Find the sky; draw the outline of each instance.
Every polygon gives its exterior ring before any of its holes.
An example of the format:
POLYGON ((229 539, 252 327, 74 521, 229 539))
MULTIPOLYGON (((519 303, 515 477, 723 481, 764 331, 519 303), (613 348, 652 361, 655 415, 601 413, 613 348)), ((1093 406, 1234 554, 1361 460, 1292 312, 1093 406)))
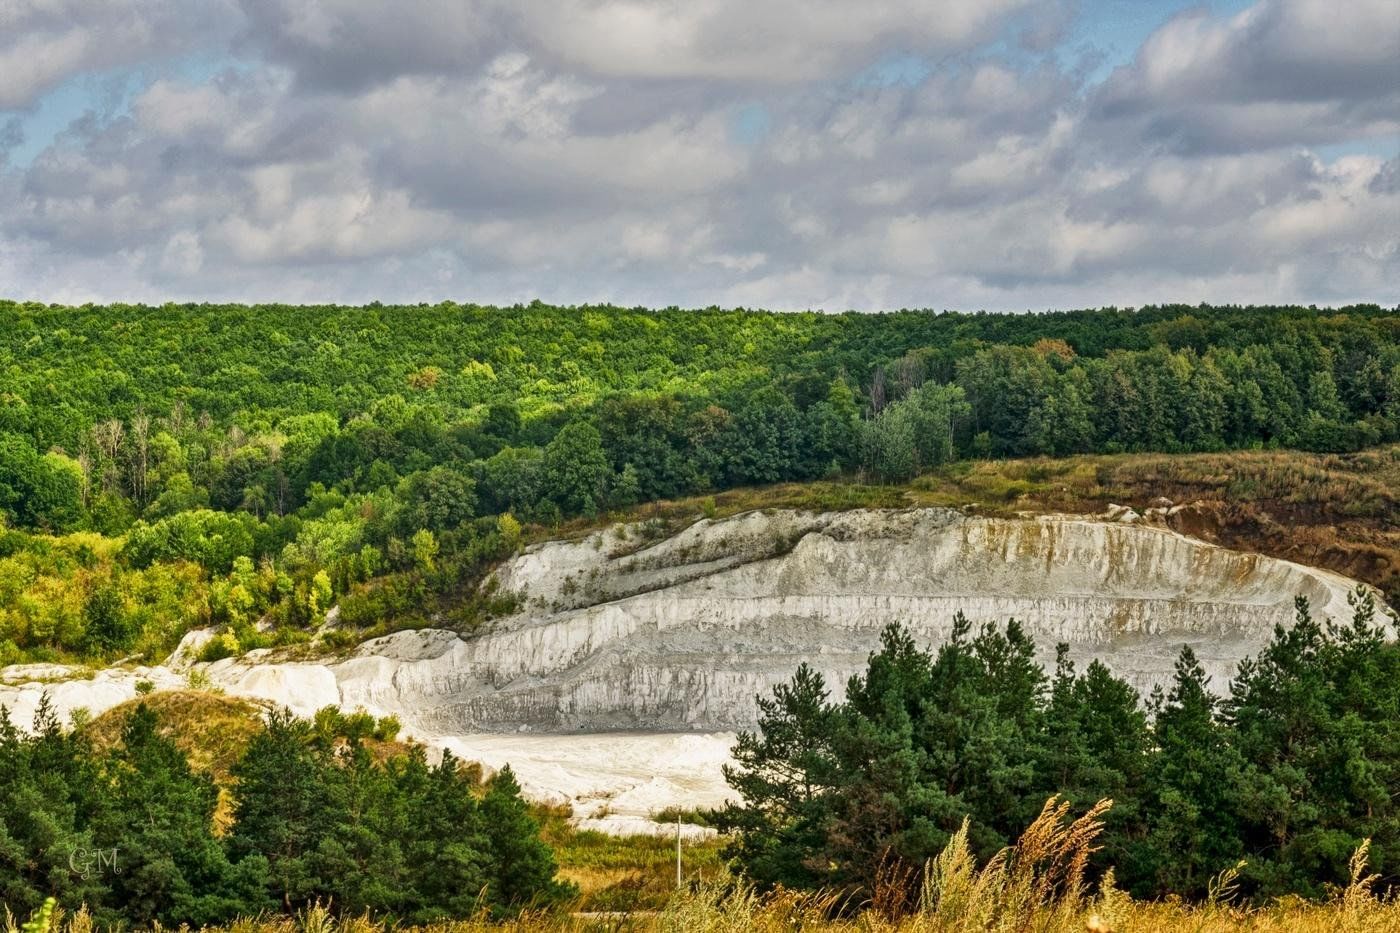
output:
POLYGON ((597 303, 842 310, 909 308, 1012 310, 1183 303, 1400 304, 1400 9, 1395 0, 919 0, 52 0, 0 0, 0 297, 70 303, 124 301, 597 303))

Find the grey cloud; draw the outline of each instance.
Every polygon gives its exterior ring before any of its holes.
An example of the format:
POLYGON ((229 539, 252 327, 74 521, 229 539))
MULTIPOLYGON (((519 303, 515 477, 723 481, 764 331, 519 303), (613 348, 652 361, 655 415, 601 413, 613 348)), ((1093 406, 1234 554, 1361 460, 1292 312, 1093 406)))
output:
POLYGON ((1180 151, 1240 151, 1267 146, 1309 144, 1361 137, 1381 137, 1400 133, 1400 14, 1391 0, 1353 0, 1341 6, 1331 0, 1265 0, 1224 21, 1197 9, 1172 19, 1147 40, 1132 63, 1116 70, 1094 96, 1094 115, 1106 124, 1105 132, 1139 134, 1149 143, 1180 151))
POLYGON ((352 91, 403 75, 466 74, 501 51, 521 50, 540 60, 583 75, 654 80, 700 80, 781 85, 832 78, 864 68, 885 53, 938 54, 969 48, 992 38, 1012 17, 1028 14, 1031 33, 1043 42, 1055 32, 1060 3, 1035 4, 1030 0, 987 0, 974 4, 951 0, 876 0, 855 4, 839 0, 600 0, 404 0, 391 4, 367 4, 350 0, 326 0, 313 4, 290 0, 241 0, 248 21, 238 45, 292 70, 309 86, 352 91))
POLYGON ((1385 163, 1368 185, 1369 193, 1376 195, 1395 195, 1400 194, 1400 153, 1385 163))
POLYGON ((1325 161, 1302 149, 1386 130, 1394 89, 1367 86, 1363 67, 1326 78, 1327 95, 1261 99, 1255 76, 1223 100, 1189 88, 1214 68, 1229 78, 1241 31, 1273 44, 1240 69, 1307 58, 1286 50, 1295 6, 1263 4, 1247 20, 1191 19, 1189 34, 1215 38, 1176 55, 1173 23, 1104 86, 1089 85, 1082 64, 981 43, 1015 37, 1039 15, 1012 1, 958 16, 927 4, 872 3, 843 34, 822 3, 796 15, 785 6, 699 0, 656 18, 669 4, 570 0, 549 7, 404 2, 389 17, 358 3, 247 0, 242 66, 204 81, 153 81, 122 114, 80 119, 29 165, 0 168, 0 281, 8 292, 53 299, 430 300, 442 298, 797 307, 1037 307, 1164 300, 1395 301, 1400 294, 1400 160, 1360 156, 1325 161), (874 58, 901 49, 938 50, 938 67, 914 85, 851 81, 874 58), (758 139, 734 134, 736 108, 761 104, 771 124, 758 139), (770 34, 776 9, 792 29, 764 45, 743 39, 770 34))
POLYGON ((503 5, 485 0, 398 0, 392 3, 367 3, 360 0, 322 0, 313 4, 296 0, 240 0, 247 23, 235 46, 292 70, 300 81, 311 88, 353 91, 403 75, 470 72, 499 50, 503 5))

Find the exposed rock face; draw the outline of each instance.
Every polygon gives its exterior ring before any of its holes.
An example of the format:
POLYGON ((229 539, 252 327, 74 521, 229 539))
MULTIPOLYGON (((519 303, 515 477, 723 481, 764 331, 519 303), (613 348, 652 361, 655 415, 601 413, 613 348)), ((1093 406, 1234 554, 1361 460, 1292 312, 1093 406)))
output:
POLYGON ((847 677, 861 669, 883 626, 900 620, 931 645, 946 639, 958 609, 976 624, 1018 618, 1049 656, 1057 642, 1067 642, 1077 660, 1099 657, 1143 690, 1168 679, 1181 644, 1190 644, 1222 690, 1238 660, 1263 646, 1275 625, 1292 621, 1294 595, 1307 596, 1317 614, 1344 617, 1353 580, 1288 562, 1215 547, 1156 526, 1069 518, 988 519, 945 509, 829 513, 753 512, 717 522, 701 521, 672 537, 641 546, 638 528, 610 529, 574 542, 552 542, 533 548, 499 568, 497 585, 524 600, 522 611, 469 640, 441 632, 402 633, 365 644, 353 658, 330 665, 256 665, 230 660, 209 666, 210 676, 233 691, 271 697, 309 708, 330 702, 396 712, 415 727, 433 733, 528 729, 544 731, 713 730, 751 726, 755 698, 805 661, 824 673, 838 696, 847 677))
POLYGON ((958 609, 976 624, 1018 618, 1049 657, 1056 642, 1067 642, 1076 659, 1100 658, 1143 690, 1168 679, 1180 645, 1190 644, 1222 691, 1236 662, 1265 644, 1275 624, 1291 622, 1295 595, 1307 596, 1317 615, 1346 616, 1351 579, 1280 560, 1223 549, 1147 523, 1070 518, 989 519, 941 509, 816 514, 790 511, 754 512, 719 521, 701 521, 667 539, 641 544, 637 527, 611 529, 574 541, 534 546, 497 570, 497 586, 523 599, 520 612, 467 639, 443 631, 404 632, 366 643, 347 659, 323 663, 273 663, 263 652, 202 666, 213 682, 234 693, 265 697, 306 714, 327 703, 399 715, 411 730, 427 737, 488 731, 722 730, 752 725, 755 695, 786 679, 802 660, 823 672, 838 696, 847 677, 862 668, 884 625, 900 620, 931 645, 946 639, 958 609))

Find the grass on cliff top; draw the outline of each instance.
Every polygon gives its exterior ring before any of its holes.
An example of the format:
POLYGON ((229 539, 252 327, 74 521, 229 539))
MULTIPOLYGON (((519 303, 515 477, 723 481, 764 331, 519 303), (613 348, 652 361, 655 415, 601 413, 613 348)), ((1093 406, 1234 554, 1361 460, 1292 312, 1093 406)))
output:
POLYGON ((160 733, 171 738, 186 756, 194 770, 208 775, 221 785, 229 782, 229 772, 255 734, 261 730, 263 718, 270 705, 206 690, 176 690, 158 692, 136 697, 106 711, 83 728, 99 753, 117 745, 128 717, 143 702, 158 716, 160 733))
POLYGON ((1400 443, 1347 454, 1326 454, 1281 450, 1186 454, 1126 454, 969 461, 946 464, 903 485, 874 485, 843 481, 779 484, 730 490, 716 495, 650 503, 590 520, 579 519, 556 528, 530 527, 529 541, 577 537, 615 521, 639 523, 645 538, 655 541, 681 530, 700 517, 721 518, 752 510, 777 509, 836 511, 861 508, 970 507, 979 514, 1010 517, 1019 513, 1099 513, 1112 502, 1142 509, 1161 496, 1178 503, 1202 503, 1205 521, 1185 531, 1233 548, 1299 561, 1354 577, 1378 587, 1394 605, 1400 605, 1400 443))
POLYGON ((591 519, 579 518, 555 528, 531 526, 531 540, 575 537, 615 522, 662 522, 683 526, 699 517, 722 518, 757 509, 795 509, 833 511, 862 508, 955 507, 979 506, 984 511, 1009 514, 1019 511, 1097 511, 1111 502, 1141 506, 1160 495, 1178 501, 1200 498, 1305 506, 1315 514, 1370 519, 1393 526, 1400 525, 1400 443, 1347 454, 1324 454, 1285 450, 1184 454, 1100 454, 997 460, 966 460, 943 465, 904 484, 876 484, 830 480, 739 488, 711 495, 652 502, 591 519))
MULTIPOLYGON (((209 776, 217 786, 219 795, 214 817, 215 832, 222 835, 232 824, 231 770, 255 735, 262 729, 265 716, 274 705, 263 701, 225 695, 221 691, 205 689, 187 689, 155 692, 129 700, 110 709, 81 726, 98 753, 108 751, 119 742, 128 717, 140 704, 145 704, 158 716, 158 732, 172 740, 186 757, 192 769, 209 776)), ((383 761, 408 752, 413 745, 396 739, 384 740, 370 736, 361 740, 376 761, 383 761)))

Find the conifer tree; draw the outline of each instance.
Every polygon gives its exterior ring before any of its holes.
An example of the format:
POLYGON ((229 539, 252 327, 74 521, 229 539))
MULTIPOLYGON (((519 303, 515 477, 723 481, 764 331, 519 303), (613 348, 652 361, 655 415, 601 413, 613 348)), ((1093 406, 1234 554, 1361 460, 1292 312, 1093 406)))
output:
POLYGON ((317 852, 321 841, 331 830, 330 802, 322 762, 312 749, 312 726, 283 710, 270 713, 264 729, 256 735, 232 770, 237 787, 234 825, 226 842, 232 858, 239 860, 257 856, 266 860, 271 894, 284 910, 306 905, 323 891, 317 852))
POLYGON ((110 800, 98 819, 94 838, 99 850, 114 851, 117 867, 105 879, 110 888, 110 903, 120 906, 122 916, 135 923, 198 926, 225 921, 241 913, 254 913, 266 906, 260 897, 266 866, 259 860, 248 860, 233 869, 212 830, 217 793, 210 778, 193 773, 184 755, 172 741, 158 733, 156 715, 143 703, 131 714, 122 731, 121 744, 106 763, 105 776, 110 785, 110 800))
POLYGON ((540 839, 538 823, 530 813, 512 769, 507 764, 491 781, 481 804, 481 818, 489 844, 491 857, 489 893, 493 903, 500 909, 516 909, 527 906, 543 906, 573 894, 573 887, 556 879, 556 864, 552 850, 540 839))
POLYGON ((1147 774, 1145 806, 1151 815, 1150 830, 1128 871, 1136 893, 1144 895, 1174 893, 1195 897, 1205 894, 1210 878, 1239 861, 1243 854, 1235 812, 1237 783, 1243 765, 1227 731, 1216 718, 1218 699, 1211 693, 1205 673, 1190 646, 1183 646, 1177 661, 1172 688, 1164 698, 1158 693, 1153 697, 1155 754, 1147 774))

